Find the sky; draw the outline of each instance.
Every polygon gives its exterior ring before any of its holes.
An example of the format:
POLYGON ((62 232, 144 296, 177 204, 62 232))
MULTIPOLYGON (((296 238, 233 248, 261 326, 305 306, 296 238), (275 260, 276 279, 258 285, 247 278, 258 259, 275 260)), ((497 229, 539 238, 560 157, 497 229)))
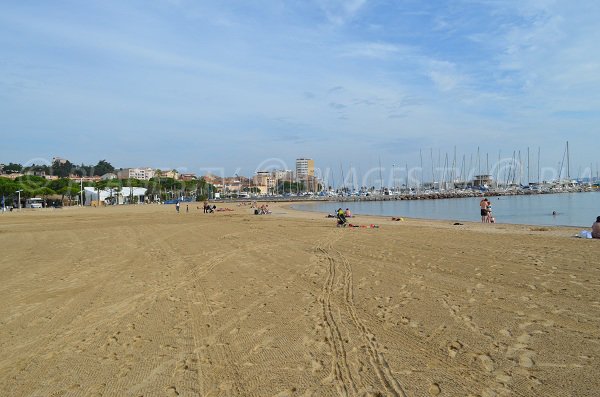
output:
POLYGON ((251 175, 258 169, 294 167, 295 158, 311 157, 322 172, 349 170, 364 174, 381 165, 385 173, 404 165, 428 167, 454 163, 489 167, 500 158, 526 157, 527 147, 535 167, 539 150, 541 166, 556 167, 563 162, 567 139, 569 143, 572 176, 598 166, 600 113, 600 2, 594 0, 568 1, 524 0, 456 0, 452 1, 382 0, 199 1, 195 0, 67 1, 1 1, 0 9, 0 162, 42 163, 57 155, 76 163, 94 164, 104 158, 117 167, 147 166, 191 172, 251 175))

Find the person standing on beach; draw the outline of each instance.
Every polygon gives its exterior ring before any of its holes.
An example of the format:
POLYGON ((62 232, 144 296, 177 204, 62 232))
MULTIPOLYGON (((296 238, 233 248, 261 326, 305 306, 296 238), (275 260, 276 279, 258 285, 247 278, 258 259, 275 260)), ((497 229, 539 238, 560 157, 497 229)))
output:
POLYGON ((488 203, 487 198, 484 197, 480 202, 480 208, 481 222, 484 223, 486 222, 488 214, 488 209, 487 211, 488 203))
POLYGON ((487 209, 486 207, 487 212, 486 223, 492 223, 492 205, 490 201, 486 199, 487 203, 487 209))
POLYGON ((176 212, 179 213, 180 209, 180 205, 179 201, 177 201, 176 206, 176 212))
POLYGON ((598 216, 596 220, 592 226, 592 238, 599 239, 600 239, 600 216, 598 216))

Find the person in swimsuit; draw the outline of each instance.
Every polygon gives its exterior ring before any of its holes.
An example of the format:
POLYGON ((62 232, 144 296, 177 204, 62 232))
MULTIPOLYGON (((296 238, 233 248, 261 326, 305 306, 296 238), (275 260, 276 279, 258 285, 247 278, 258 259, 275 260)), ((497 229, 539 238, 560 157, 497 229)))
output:
POLYGON ((598 216, 596 220, 592 226, 592 238, 599 239, 600 239, 600 216, 598 216))
POLYGON ((480 206, 481 222, 484 223, 486 222, 488 213, 487 206, 488 208, 488 203, 487 198, 483 198, 480 202, 480 206))
POLYGON ((492 212, 492 206, 490 201, 486 199, 487 203, 487 209, 486 207, 487 212, 486 223, 492 223, 492 217, 493 219, 492 212))

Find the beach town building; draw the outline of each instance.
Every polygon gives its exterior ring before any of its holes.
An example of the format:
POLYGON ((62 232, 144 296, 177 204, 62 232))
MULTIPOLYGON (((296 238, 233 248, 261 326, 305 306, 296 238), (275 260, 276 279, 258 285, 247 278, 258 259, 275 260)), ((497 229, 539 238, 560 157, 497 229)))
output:
POLYGON ((265 194, 272 192, 275 186, 275 179, 270 171, 262 170, 264 171, 257 171, 253 178, 253 185, 260 190, 260 193, 265 194))
POLYGON ((171 178, 177 180, 180 178, 180 174, 178 171, 174 170, 169 170, 167 171, 162 171, 160 172, 160 176, 163 178, 171 178))
POLYGON ((178 179, 185 181, 189 181, 196 180, 197 178, 197 176, 195 174, 191 173, 181 173, 178 179))
POLYGON ((473 179, 473 186, 478 187, 491 187, 493 183, 493 180, 491 175, 483 174, 485 175, 475 175, 473 179))
POLYGON ((116 174, 114 173, 107 173, 103 175, 99 178, 103 181, 109 180, 113 180, 118 178, 116 174))
POLYGON ((67 163, 68 161, 68 160, 63 158, 57 157, 53 157, 52 162, 52 164, 58 163, 59 165, 63 165, 67 163))
POLYGON ((117 171, 117 177, 120 179, 129 179, 148 180, 154 177, 155 173, 155 170, 151 168, 125 168, 117 171))
POLYGON ((14 180, 17 178, 24 176, 24 174, 20 173, 8 173, 6 174, 2 174, 3 179, 4 178, 7 178, 13 180, 14 180))
POLYGON ((307 179, 310 176, 315 176, 314 167, 314 160, 306 158, 300 158, 296 160, 296 176, 299 181, 307 179))
POLYGON ((79 176, 74 174, 70 174, 72 175, 69 175, 68 179, 79 182, 97 182, 101 180, 101 176, 79 176))
POLYGON ((272 172, 272 176, 275 180, 280 181, 293 181, 293 174, 294 174, 292 170, 275 170, 273 171, 272 172))
POLYGON ((311 192, 318 190, 319 182, 315 175, 315 168, 313 159, 304 158, 296 159, 296 181, 302 183, 304 186, 304 190, 311 192))

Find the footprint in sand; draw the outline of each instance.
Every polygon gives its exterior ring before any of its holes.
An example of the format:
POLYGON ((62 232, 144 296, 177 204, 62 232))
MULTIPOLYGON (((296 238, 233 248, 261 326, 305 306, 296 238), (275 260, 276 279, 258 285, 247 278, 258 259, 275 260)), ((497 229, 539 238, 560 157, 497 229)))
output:
POLYGON ((492 372, 494 369, 494 363, 490 356, 485 354, 483 355, 479 355, 478 358, 479 361, 484 370, 488 372, 492 372))
POLYGON ((455 342, 451 342, 447 347, 448 355, 452 358, 454 358, 462 348, 464 346, 458 341, 453 341, 455 342))
POLYGON ((436 383, 434 383, 429 386, 428 391, 430 395, 435 396, 439 395, 441 393, 441 389, 439 385, 436 383))
POLYGON ((525 368, 529 368, 533 367, 535 363, 531 357, 534 353, 532 352, 525 352, 519 356, 519 364, 520 366, 525 368))

